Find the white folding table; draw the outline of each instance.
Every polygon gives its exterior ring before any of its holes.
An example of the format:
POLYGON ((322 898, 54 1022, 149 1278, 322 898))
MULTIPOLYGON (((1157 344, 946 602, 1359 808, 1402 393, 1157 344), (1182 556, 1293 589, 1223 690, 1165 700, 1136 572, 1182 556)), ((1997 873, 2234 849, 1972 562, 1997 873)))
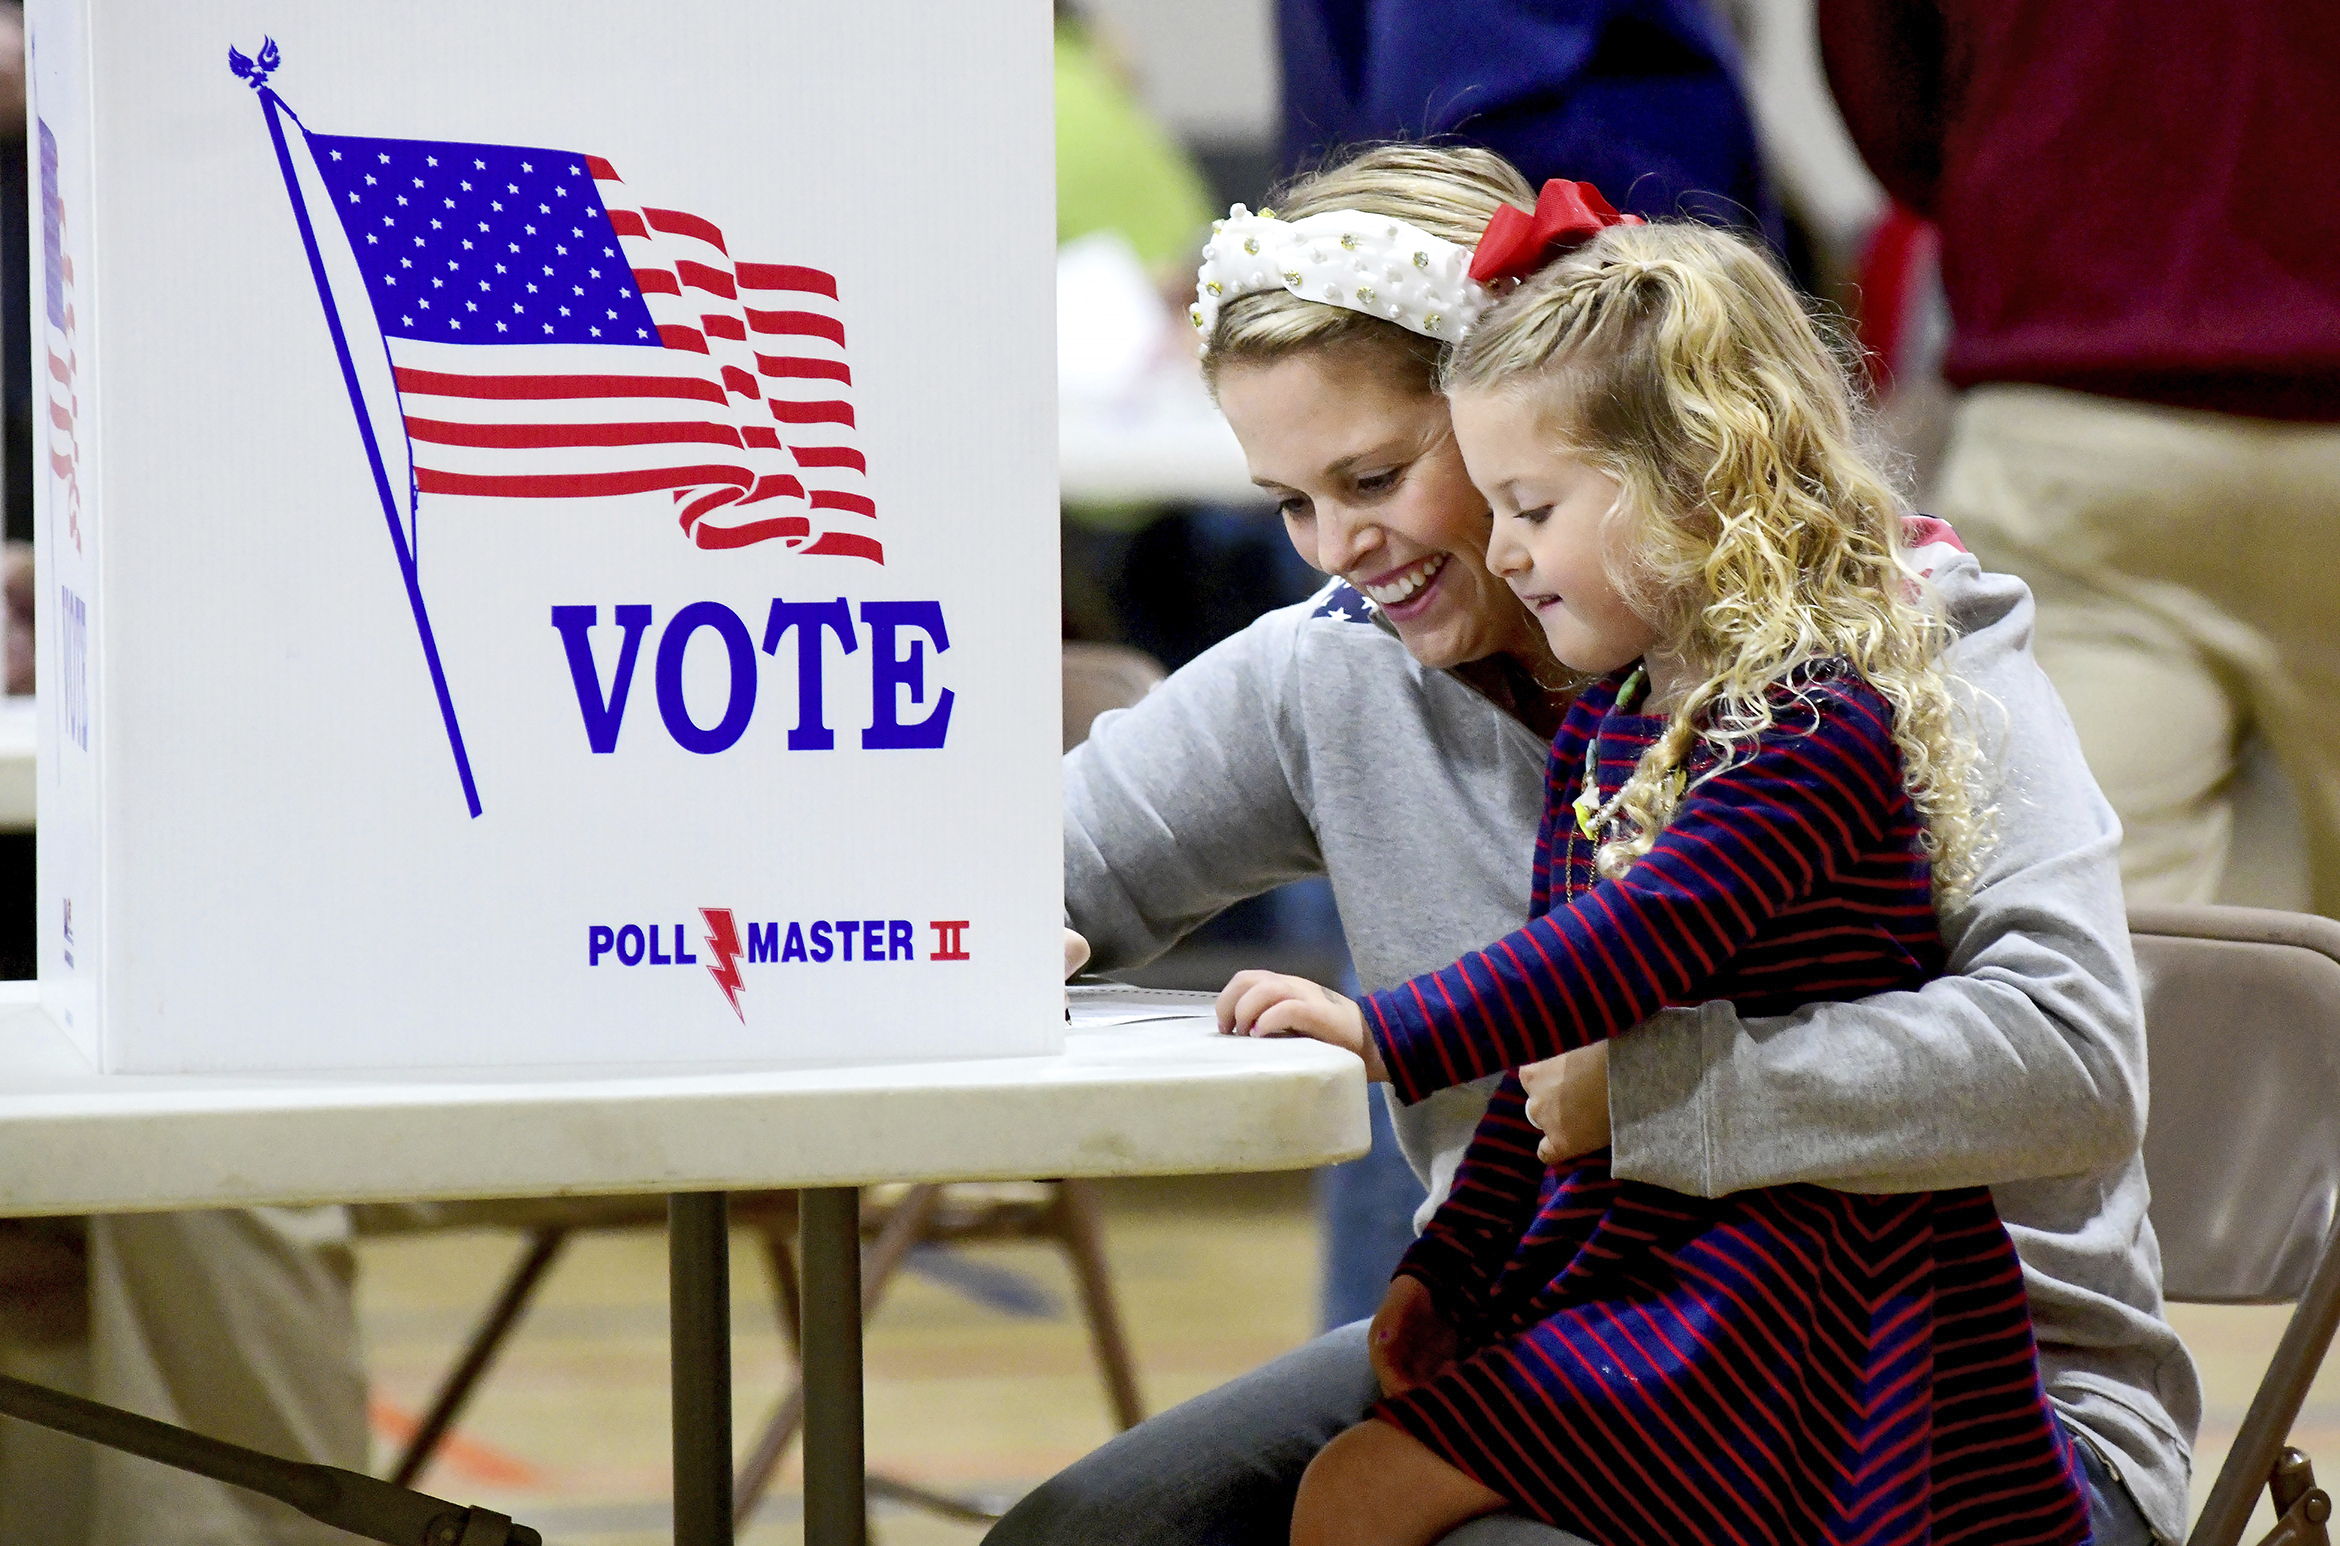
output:
POLYGON ((732 1538, 726 1196, 733 1189, 803 1189, 806 1535, 808 1546, 858 1546, 864 1537, 858 1187, 875 1183, 1260 1171, 1314 1166, 1356 1156, 1369 1146, 1362 1066, 1351 1055, 1309 1041, 1218 1038, 1196 996, 1113 990, 1078 993, 1065 1051, 1057 1056, 850 1067, 723 1066, 679 1072, 612 1067, 317 1075, 101 1076, 37 1006, 32 983, 0 984, 0 1216, 383 1200, 660 1192, 670 1194, 676 1546, 725 1546, 732 1538))

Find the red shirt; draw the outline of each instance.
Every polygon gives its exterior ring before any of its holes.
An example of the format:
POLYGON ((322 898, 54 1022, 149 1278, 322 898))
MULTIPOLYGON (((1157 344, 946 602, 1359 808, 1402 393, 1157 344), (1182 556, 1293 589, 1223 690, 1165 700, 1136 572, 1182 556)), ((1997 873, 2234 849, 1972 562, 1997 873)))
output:
POLYGON ((1861 154, 1893 194, 1941 226, 1943 277, 1956 327, 1944 372, 1953 383, 2024 382, 2271 418, 2340 421, 2340 9, 2310 0, 1819 0, 1820 33, 1830 81, 1861 154))

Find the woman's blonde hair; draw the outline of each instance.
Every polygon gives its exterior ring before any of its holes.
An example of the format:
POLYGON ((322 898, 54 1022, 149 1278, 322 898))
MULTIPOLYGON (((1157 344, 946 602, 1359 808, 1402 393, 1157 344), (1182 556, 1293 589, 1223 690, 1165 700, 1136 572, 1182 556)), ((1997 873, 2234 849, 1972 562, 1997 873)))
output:
MULTIPOLYGON (((1370 147, 1333 166, 1300 177, 1271 199, 1273 213, 1290 221, 1333 210, 1354 210, 1398 219, 1466 248, 1474 247, 1496 209, 1505 203, 1532 210, 1536 195, 1516 169, 1499 155, 1472 147, 1395 143, 1370 147)), ((1203 369, 1215 389, 1218 373, 1230 364, 1265 365, 1304 350, 1366 355, 1420 396, 1436 394, 1442 344, 1383 319, 1272 290, 1241 297, 1223 306, 1212 332, 1203 369)))
POLYGON ((1613 227, 1533 275, 1492 311, 1446 361, 1446 389, 1526 394, 1555 438, 1621 485, 1615 512, 1631 572, 1616 577, 1624 596, 1700 674, 1615 801, 1626 835, 1600 848, 1599 872, 1615 876, 1648 850, 1680 801, 1689 754, 1702 738, 1725 764, 1773 724, 1776 690, 1841 660, 1889 700, 1904 782, 1921 819, 1939 904, 1971 891, 1988 838, 1988 815, 1971 789, 1975 754, 1939 659, 1951 636, 1940 611, 1901 551, 1904 504, 1861 447, 1845 365, 1777 268, 1743 239, 1701 225, 1670 223, 1613 227))

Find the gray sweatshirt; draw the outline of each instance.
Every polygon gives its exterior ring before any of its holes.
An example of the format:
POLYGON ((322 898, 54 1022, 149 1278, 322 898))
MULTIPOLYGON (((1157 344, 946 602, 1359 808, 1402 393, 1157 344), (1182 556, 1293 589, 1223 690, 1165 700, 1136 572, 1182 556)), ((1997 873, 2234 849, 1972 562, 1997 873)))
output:
MULTIPOLYGON (((2047 1388, 2059 1412, 2108 1460, 2163 1540, 2182 1540, 2200 1389, 2190 1357, 2162 1315, 2160 1266, 2140 1149, 2148 1098, 2141 1008, 2117 873, 2118 824, 2086 769, 2068 716, 2030 654, 2033 604, 2023 584, 1943 545, 1919 550, 1961 635, 1950 665, 1986 698, 1976 716, 1996 779, 1997 839, 1972 899, 1943 923, 1952 971, 1920 991, 1808 1007, 1787 1018, 1742 1020, 1727 1001, 1663 1012, 1610 1045, 1614 1173, 1700 1196, 1804 1181, 1864 1193, 1990 1186, 2022 1259, 2047 1388)), ((1104 716, 1064 762, 1066 914, 1106 969, 1143 965, 1228 904, 1305 875, 1329 876, 1362 986, 1380 989, 1444 965, 1525 922, 1548 744, 1456 676, 1421 665, 1345 586, 1268 615, 1183 668, 1134 709, 1104 716)), ((1488 1099, 1484 1081, 1393 1109, 1401 1147, 1438 1202, 1488 1099)))

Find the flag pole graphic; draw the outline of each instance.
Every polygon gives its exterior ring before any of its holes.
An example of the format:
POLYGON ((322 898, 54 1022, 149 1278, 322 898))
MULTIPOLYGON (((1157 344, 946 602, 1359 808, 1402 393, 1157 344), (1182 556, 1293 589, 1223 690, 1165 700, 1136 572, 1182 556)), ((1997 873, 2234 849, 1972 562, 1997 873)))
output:
POLYGON ((291 113, 265 80, 281 61, 278 46, 268 39, 255 62, 230 48, 230 68, 253 87, 260 101, 319 296, 389 530, 470 814, 477 819, 482 808, 420 586, 415 546, 411 543, 387 474, 386 465, 365 400, 282 123, 291 113))

